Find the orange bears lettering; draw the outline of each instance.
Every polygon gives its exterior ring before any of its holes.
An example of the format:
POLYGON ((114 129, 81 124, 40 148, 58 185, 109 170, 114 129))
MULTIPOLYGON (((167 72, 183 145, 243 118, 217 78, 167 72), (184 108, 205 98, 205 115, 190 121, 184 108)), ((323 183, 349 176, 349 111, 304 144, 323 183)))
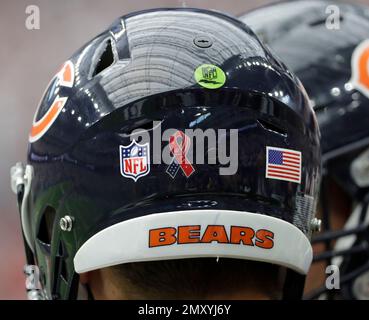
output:
POLYGON ((271 249, 274 245, 274 234, 272 231, 264 229, 254 230, 253 228, 244 226, 231 226, 228 234, 227 229, 224 225, 209 225, 202 229, 200 225, 185 225, 187 226, 170 227, 166 227, 149 230, 149 247, 167 246, 176 244, 180 245, 185 244, 206 243, 210 243, 214 242, 224 244, 229 244, 251 246, 255 246, 262 249, 271 249))

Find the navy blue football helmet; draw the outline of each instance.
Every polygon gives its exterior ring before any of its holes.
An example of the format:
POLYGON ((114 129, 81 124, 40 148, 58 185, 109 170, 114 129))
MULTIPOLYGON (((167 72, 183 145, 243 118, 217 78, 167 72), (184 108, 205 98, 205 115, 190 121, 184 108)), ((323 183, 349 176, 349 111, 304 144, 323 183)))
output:
MULTIPOLYGON (((301 297, 304 280, 312 259, 310 238, 318 223, 314 217, 320 181, 320 137, 316 118, 303 87, 293 74, 265 48, 249 28, 236 19, 217 12, 188 8, 182 9, 155 9, 129 14, 118 19, 106 30, 84 46, 67 61, 52 80, 41 101, 30 132, 27 166, 19 164, 12 169, 12 186, 18 197, 27 255, 26 273, 31 281, 37 272, 40 280, 31 282, 28 295, 32 298, 73 299, 78 297, 80 273, 129 262, 207 257, 248 259, 276 264, 288 269, 285 284, 285 298, 301 297), (230 136, 230 130, 237 130, 237 170, 229 175, 221 174, 222 164, 217 162, 199 164, 187 158, 187 129, 222 130, 220 145, 230 136), (174 130, 167 140, 156 140, 157 127, 174 130), (173 161, 168 164, 160 161, 162 150, 168 148, 173 161), (147 132, 146 141, 139 133, 147 132)), ((210 148, 206 148, 205 154, 210 154, 210 148)))
POLYGON ((369 57, 369 10, 367 6, 344 3, 336 1, 322 1, 301 1, 283 2, 254 10, 242 16, 241 20, 249 25, 271 49, 297 76, 302 82, 308 93, 316 112, 322 136, 321 144, 322 148, 323 172, 321 199, 323 218, 323 232, 312 239, 314 244, 324 243, 325 251, 316 255, 314 261, 319 262, 324 261, 329 265, 338 265, 340 270, 340 291, 329 291, 324 286, 308 294, 306 298, 316 298, 325 293, 328 298, 341 299, 369 299, 369 214, 368 210, 369 194, 369 75, 368 67, 369 57), (335 181, 344 191, 352 203, 352 212, 341 230, 333 230, 332 223, 336 217, 330 208, 335 200, 331 196, 331 181, 335 181))

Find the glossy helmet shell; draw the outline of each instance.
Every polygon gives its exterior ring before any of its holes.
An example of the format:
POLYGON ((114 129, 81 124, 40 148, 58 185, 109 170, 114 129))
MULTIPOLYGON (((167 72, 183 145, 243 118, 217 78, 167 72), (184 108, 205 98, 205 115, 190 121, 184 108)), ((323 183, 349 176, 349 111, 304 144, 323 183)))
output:
MULTIPOLYGON (((134 13, 121 17, 105 31, 89 42, 71 57, 57 77, 52 80, 37 111, 30 137, 28 160, 34 171, 30 200, 31 215, 25 231, 43 276, 42 282, 49 298, 75 298, 78 279, 74 263, 75 254, 100 232, 120 223, 144 217, 155 218, 157 213, 226 210, 256 213, 287 222, 309 239, 311 232, 310 221, 314 213, 320 174, 320 157, 319 132, 316 119, 301 83, 261 43, 249 28, 234 18, 217 12, 194 9, 157 9, 134 13), (180 171, 174 179, 166 172, 168 165, 151 163, 150 172, 136 181, 121 175, 119 147, 130 145, 132 130, 143 128, 153 134, 152 121, 159 122, 163 131, 169 128, 179 130, 192 129, 238 129, 238 171, 231 176, 219 175, 220 164, 193 165, 196 171, 188 178, 180 171), (298 150, 302 154, 300 183, 266 178, 266 146, 298 150), (194 75, 196 69, 203 64, 214 64, 224 71, 226 81, 218 89, 206 88, 197 82, 194 75), (64 97, 55 107, 64 106, 50 127, 40 125, 50 114, 50 107, 56 100, 64 97), (59 228, 59 220, 67 216, 72 217, 73 226, 69 232, 59 228), (211 46, 196 45, 196 38, 204 36, 211 41, 211 46), (52 225, 52 233, 45 232, 45 227, 52 225)), ((122 248, 135 245, 134 237, 129 243, 121 243, 122 248)), ((108 248, 112 244, 107 243, 100 251, 108 248)), ((168 145, 165 141, 160 143, 160 148, 168 145)), ((158 156, 153 153, 151 159, 158 156)))

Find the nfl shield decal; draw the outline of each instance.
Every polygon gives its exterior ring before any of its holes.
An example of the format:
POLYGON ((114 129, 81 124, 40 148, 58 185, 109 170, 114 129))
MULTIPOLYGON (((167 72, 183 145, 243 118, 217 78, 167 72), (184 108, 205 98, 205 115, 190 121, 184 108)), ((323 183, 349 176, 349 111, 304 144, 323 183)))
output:
POLYGON ((149 143, 140 144, 133 140, 131 144, 127 146, 120 146, 120 171, 123 177, 134 179, 135 183, 140 177, 147 175, 150 171, 150 147, 149 143))

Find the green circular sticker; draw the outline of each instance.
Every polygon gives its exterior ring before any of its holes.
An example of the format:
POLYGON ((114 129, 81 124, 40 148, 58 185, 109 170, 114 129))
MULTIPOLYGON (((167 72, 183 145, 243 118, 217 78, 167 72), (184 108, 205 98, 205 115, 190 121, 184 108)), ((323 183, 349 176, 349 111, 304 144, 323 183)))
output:
POLYGON ((219 88, 223 86, 226 80, 226 76, 223 70, 220 68, 214 65, 210 64, 203 64, 196 68, 195 73, 194 72, 196 82, 200 85, 206 88, 211 89, 215 89, 219 88))

